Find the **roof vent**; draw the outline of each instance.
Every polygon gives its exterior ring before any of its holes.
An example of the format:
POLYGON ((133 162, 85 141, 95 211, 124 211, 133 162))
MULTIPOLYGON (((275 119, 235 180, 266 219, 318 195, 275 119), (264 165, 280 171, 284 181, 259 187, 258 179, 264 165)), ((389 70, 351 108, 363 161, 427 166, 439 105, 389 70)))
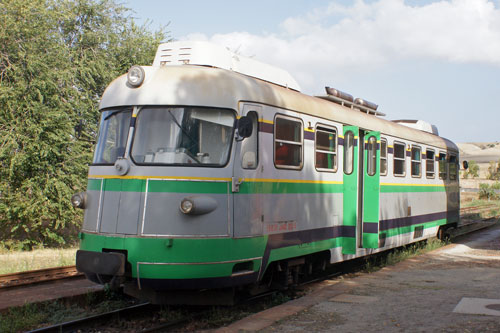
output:
POLYGON ((354 99, 352 95, 349 94, 336 89, 335 88, 325 87, 327 95, 319 96, 315 96, 320 98, 354 109, 361 111, 361 112, 378 116, 385 116, 385 114, 381 112, 377 111, 378 105, 360 98, 354 99))
POLYGON ((300 87, 293 77, 287 71, 235 53, 220 45, 202 41, 180 41, 161 44, 160 43, 152 66, 192 65, 209 66, 233 71, 298 91, 300 91, 300 87))
POLYGON ((392 120, 392 122, 394 122, 404 126, 416 129, 422 131, 437 135, 439 135, 438 128, 434 125, 422 120, 392 120))

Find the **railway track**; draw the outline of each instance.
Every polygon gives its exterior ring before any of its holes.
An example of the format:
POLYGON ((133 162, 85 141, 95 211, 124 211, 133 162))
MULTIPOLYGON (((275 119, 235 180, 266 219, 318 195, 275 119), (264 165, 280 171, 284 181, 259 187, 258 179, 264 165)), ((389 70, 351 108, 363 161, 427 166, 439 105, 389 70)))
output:
MULTIPOLYGON (((123 320, 127 320, 131 322, 142 320, 148 317, 153 318, 160 310, 159 306, 144 303, 105 313, 67 322, 62 323, 38 329, 30 332, 64 332, 85 331, 91 328, 95 328, 99 329, 105 327, 109 324, 116 325, 123 320)), ((0 288, 5 288, 26 285, 39 282, 55 280, 73 277, 82 276, 83 274, 77 272, 75 266, 69 266, 65 267, 55 268, 18 273, 0 275, 0 288)), ((208 311, 200 311, 198 313, 174 320, 149 320, 150 324, 145 328, 140 330, 144 332, 171 331, 188 324, 204 315, 208 311)), ((470 233, 479 229, 490 226, 496 222, 492 218, 465 224, 453 229, 449 236, 452 238, 470 233)), ((487 206, 467 207, 461 211, 461 214, 470 214, 474 212, 496 208, 495 204, 487 206)), ((254 296, 248 301, 253 301, 271 294, 272 293, 254 296)), ((305 282, 307 284, 328 279, 328 276, 305 282)), ((338 276, 338 272, 331 276, 338 276)))
POLYGON ((75 265, 69 266, 49 268, 44 269, 20 272, 13 273, 0 275, 0 288, 6 288, 20 286, 49 281, 71 278, 80 277, 84 275, 77 271, 75 265))
POLYGON ((488 205, 474 206, 468 207, 464 207, 460 208, 460 215, 470 214, 483 212, 485 211, 492 210, 498 208, 498 206, 494 204, 490 204, 488 205))

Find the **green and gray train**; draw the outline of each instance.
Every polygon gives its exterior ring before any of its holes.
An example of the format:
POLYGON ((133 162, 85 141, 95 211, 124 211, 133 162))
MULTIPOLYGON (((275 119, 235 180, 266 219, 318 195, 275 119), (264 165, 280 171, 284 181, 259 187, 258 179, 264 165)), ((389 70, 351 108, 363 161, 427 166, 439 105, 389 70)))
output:
POLYGON ((77 254, 77 268, 91 280, 100 283, 123 283, 127 293, 146 298, 169 291, 234 290, 274 284, 284 286, 323 269, 330 264, 368 255, 435 236, 459 222, 459 150, 454 143, 439 136, 435 127, 425 122, 410 120, 390 121, 383 119, 375 104, 331 88, 322 96, 303 95, 294 79, 285 71, 233 53, 222 47, 204 42, 174 42, 160 45, 152 66, 133 66, 128 73, 113 81, 102 95, 100 131, 93 162, 89 170, 87 191, 73 196, 73 205, 85 210, 80 249, 77 254))

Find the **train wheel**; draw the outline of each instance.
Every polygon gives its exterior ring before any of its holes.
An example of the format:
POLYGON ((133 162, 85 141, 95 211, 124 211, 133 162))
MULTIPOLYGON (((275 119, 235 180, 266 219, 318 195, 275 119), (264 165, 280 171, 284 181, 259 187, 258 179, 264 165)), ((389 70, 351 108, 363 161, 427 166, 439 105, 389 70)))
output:
POLYGON ((437 237, 442 241, 446 241, 449 237, 449 234, 447 233, 447 229, 449 229, 442 226, 441 226, 438 231, 437 237))

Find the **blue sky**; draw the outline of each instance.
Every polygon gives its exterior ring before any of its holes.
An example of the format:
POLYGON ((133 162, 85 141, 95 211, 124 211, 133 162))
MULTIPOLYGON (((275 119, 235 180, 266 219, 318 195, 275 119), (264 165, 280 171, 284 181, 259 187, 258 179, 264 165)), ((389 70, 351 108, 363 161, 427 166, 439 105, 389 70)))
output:
POLYGON ((294 76, 304 92, 311 95, 324 93, 324 86, 330 86, 379 104, 379 110, 387 114, 387 119, 421 119, 437 125, 441 135, 457 142, 477 142, 500 141, 500 11, 499 0, 466 0, 432 1, 402 0, 308 1, 304 0, 198 1, 127 0, 124 4, 135 12, 133 16, 141 25, 148 19, 152 30, 165 25, 172 38, 179 40, 207 40, 223 45, 244 55, 284 68, 294 76))

